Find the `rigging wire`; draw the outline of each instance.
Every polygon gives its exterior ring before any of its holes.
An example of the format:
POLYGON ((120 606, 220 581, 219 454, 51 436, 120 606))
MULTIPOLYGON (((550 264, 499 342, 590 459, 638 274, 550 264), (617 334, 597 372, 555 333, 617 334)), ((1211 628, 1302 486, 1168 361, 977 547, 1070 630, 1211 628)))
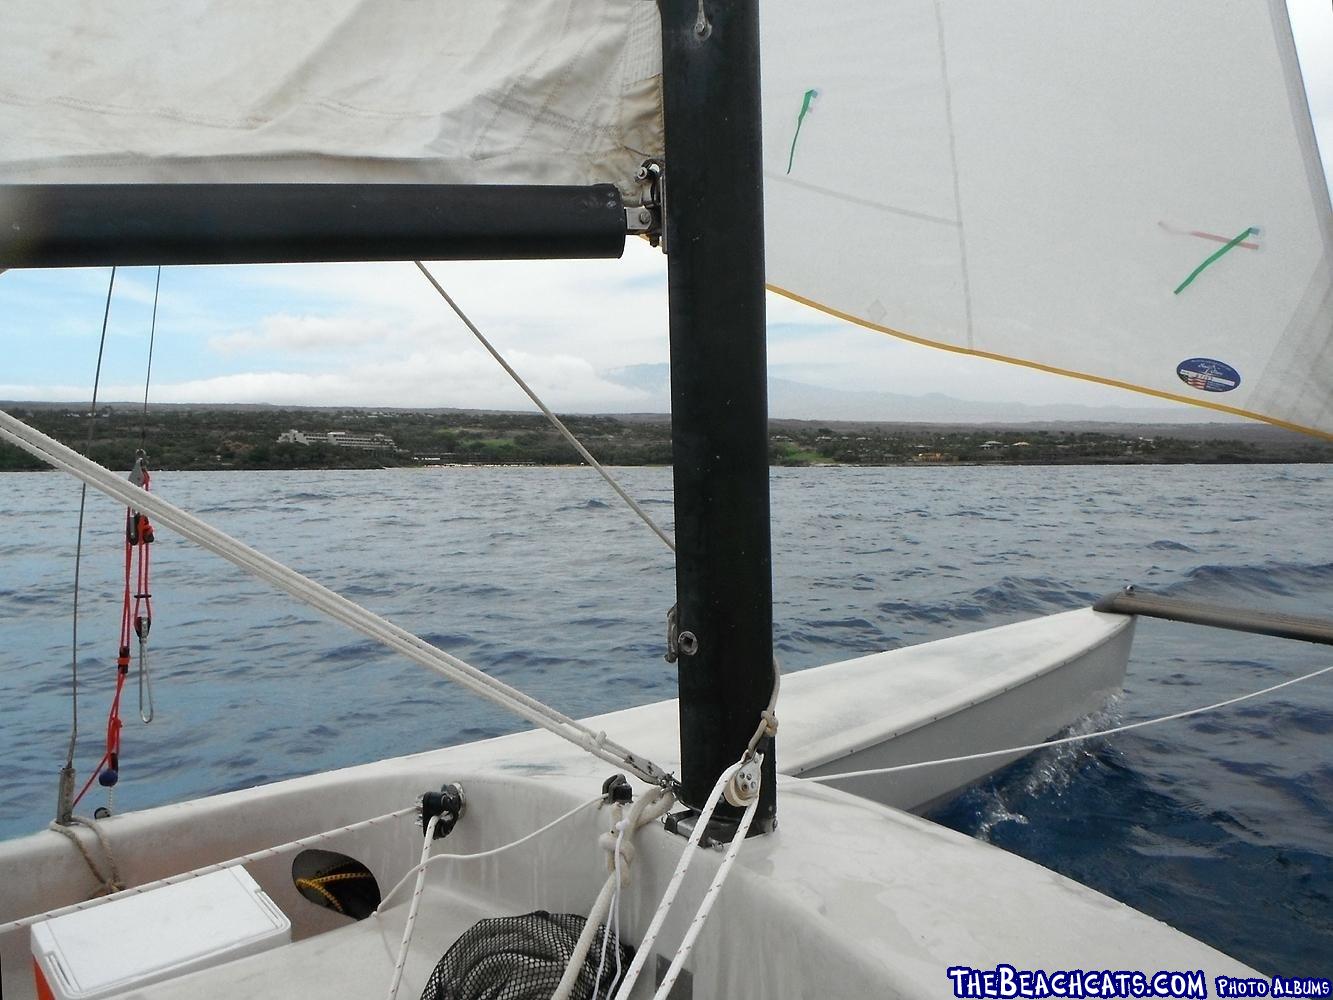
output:
MULTIPOLYGON (((78 736, 78 623, 81 559, 86 507, 87 483, 81 485, 76 545, 72 608, 71 667, 71 700, 72 722, 65 766, 61 773, 57 821, 66 824, 71 820, 73 804, 71 798, 73 792, 74 772, 73 765, 78 736)), ((89 415, 89 423, 85 452, 90 452, 95 428, 97 399, 111 303, 117 267, 112 265, 104 309, 89 415)))
MULTIPOLYGON (((147 647, 148 631, 151 626, 151 598, 148 592, 148 550, 140 545, 140 571, 138 591, 135 598, 135 628, 139 641, 139 662, 138 681, 139 713, 142 723, 149 724, 154 720, 155 712, 147 647), (140 617, 139 610, 142 601, 147 601, 147 618, 140 617)), ((146 452, 148 404, 155 339, 156 316, 158 307, 162 269, 159 264, 156 275, 141 419, 139 451, 135 461, 135 474, 141 475, 143 488, 148 490, 150 481, 146 452)), ((127 511, 127 516, 140 516, 127 511)))
POLYGON ((809 781, 826 782, 885 774, 953 763, 959 763, 1033 751, 1116 734, 1214 711, 1277 691, 1315 678, 1333 670, 1331 665, 1259 690, 1200 707, 1085 734, 1077 734, 1044 742, 952 757, 935 759, 872 769, 808 777, 809 781))
POLYGON ((676 547, 674 541, 628 493, 538 396, 535 392, 489 341, 424 265, 420 260, 413 262, 427 280, 477 339, 580 455, 608 484, 643 522, 675 553, 676 547))
POLYGON ((603 760, 625 768, 650 784, 673 786, 675 779, 651 761, 518 689, 494 677, 233 538, 183 510, 142 489, 0 409, 0 439, 7 440, 52 465, 78 477, 109 496, 153 516, 158 523, 274 585, 325 614, 446 677, 603 760))
POLYGON ((162 268, 158 265, 156 276, 152 314, 150 325, 150 341, 148 350, 142 411, 141 418, 140 449, 142 450, 146 443, 148 403, 155 338, 156 317, 158 306, 162 268))
MULTIPOLYGON (((126 576, 124 610, 115 694, 108 719, 107 751, 80 792, 72 797, 74 743, 77 739, 77 614, 78 581, 87 483, 81 489, 80 517, 76 561, 73 671, 74 679, 74 718, 66 769, 62 770, 57 819, 60 823, 75 822, 72 812, 98 777, 109 790, 117 782, 119 762, 119 705, 128 665, 131 600, 130 577, 132 557, 137 551, 140 560, 137 590, 134 597, 134 627, 140 637, 140 670, 139 677, 140 717, 145 722, 152 722, 151 683, 147 675, 146 639, 151 620, 151 604, 147 590, 147 551, 144 543, 153 541, 147 518, 127 508, 127 531, 132 524, 133 530, 127 542, 125 572, 126 576), (146 600, 146 617, 138 615, 146 600), (145 691, 151 708, 144 710, 145 691)), ((130 479, 148 490, 149 476, 142 446, 146 441, 146 422, 161 273, 159 265, 156 278, 141 423, 140 446, 130 479)), ((102 327, 86 451, 90 451, 96 417, 96 405, 115 271, 113 266, 102 327)))

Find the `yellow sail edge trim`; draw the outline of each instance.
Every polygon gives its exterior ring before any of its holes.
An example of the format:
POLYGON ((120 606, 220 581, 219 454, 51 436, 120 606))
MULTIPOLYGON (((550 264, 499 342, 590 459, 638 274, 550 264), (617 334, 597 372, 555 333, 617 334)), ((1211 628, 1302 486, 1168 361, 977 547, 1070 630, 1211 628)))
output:
POLYGON ((876 332, 921 345, 964 355, 988 359, 1127 390, 1168 400, 1248 418, 1333 442, 1333 433, 1240 408, 1189 397, 1096 375, 1061 368, 1019 358, 967 348, 932 340, 873 323, 865 319, 835 309, 772 284, 767 284, 765 288, 777 294, 823 313, 876 332))

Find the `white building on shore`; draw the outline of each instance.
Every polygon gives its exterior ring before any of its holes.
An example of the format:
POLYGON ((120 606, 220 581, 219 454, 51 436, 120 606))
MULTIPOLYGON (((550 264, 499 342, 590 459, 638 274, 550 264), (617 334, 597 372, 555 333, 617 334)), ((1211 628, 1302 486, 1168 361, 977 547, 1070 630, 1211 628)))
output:
POLYGON ((380 433, 367 434, 338 430, 321 433, 307 433, 293 429, 278 435, 277 444, 289 443, 303 445, 326 444, 331 446, 381 451, 394 451, 396 447, 392 438, 380 433))

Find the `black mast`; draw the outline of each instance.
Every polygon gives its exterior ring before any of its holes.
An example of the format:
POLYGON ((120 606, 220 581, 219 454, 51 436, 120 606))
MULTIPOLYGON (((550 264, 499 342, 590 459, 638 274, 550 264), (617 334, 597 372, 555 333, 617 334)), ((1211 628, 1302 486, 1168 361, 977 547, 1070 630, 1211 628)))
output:
MULTIPOLYGON (((677 575, 683 801, 700 808, 722 771, 740 758, 768 702, 772 684, 772 595, 769 517, 762 179, 757 0, 660 0, 663 38, 663 92, 666 144, 665 244, 668 257, 677 575)), ((761 802, 753 828, 771 830, 775 817, 775 757, 770 743, 765 756, 761 802)))

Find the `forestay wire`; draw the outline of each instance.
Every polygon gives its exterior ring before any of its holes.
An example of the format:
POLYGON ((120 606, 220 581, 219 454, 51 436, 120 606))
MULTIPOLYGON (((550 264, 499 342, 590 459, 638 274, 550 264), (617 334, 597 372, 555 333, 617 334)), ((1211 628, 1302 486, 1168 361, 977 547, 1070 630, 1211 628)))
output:
POLYGON ((146 367, 140 431, 140 448, 144 449, 147 439, 147 423, 149 396, 155 339, 156 319, 158 308, 162 267, 157 268, 151 321, 150 322, 150 336, 146 367))
MULTIPOLYGON (((149 487, 149 477, 146 455, 149 398, 155 339, 155 333, 162 272, 162 266, 157 266, 156 276, 140 426, 140 442, 139 453, 136 457, 136 473, 142 470, 143 487, 146 491, 149 487)), ((146 724, 151 723, 155 716, 151 676, 147 651, 148 630, 142 630, 136 625, 140 650, 138 682, 139 712, 141 721, 146 724)), ((147 583, 147 550, 140 546, 142 579, 136 602, 149 599, 147 583)), ((149 613, 148 622, 151 627, 151 602, 148 606, 149 613)))
POLYGON ((675 553, 676 549, 674 541, 628 493, 538 396, 535 392, 481 332, 420 260, 413 262, 436 291, 476 338, 590 466, 597 471, 608 484, 643 522, 675 553))
POLYGON ((321 585, 130 482, 7 413, 0 410, 0 437, 55 467, 64 470, 116 500, 143 511, 178 534, 281 589, 301 601, 378 642, 609 763, 626 768, 644 781, 669 787, 675 779, 652 762, 560 712, 321 585))
MULTIPOLYGON (((57 820, 65 824, 70 820, 73 806, 74 760, 78 737, 78 628, 82 546, 86 508, 87 483, 81 487, 78 519, 72 601, 71 654, 71 729, 66 761, 61 773, 57 812, 57 820)), ((90 449, 96 421, 95 417, 103 356, 116 270, 114 265, 110 274, 90 405, 88 438, 85 450, 90 449)))

